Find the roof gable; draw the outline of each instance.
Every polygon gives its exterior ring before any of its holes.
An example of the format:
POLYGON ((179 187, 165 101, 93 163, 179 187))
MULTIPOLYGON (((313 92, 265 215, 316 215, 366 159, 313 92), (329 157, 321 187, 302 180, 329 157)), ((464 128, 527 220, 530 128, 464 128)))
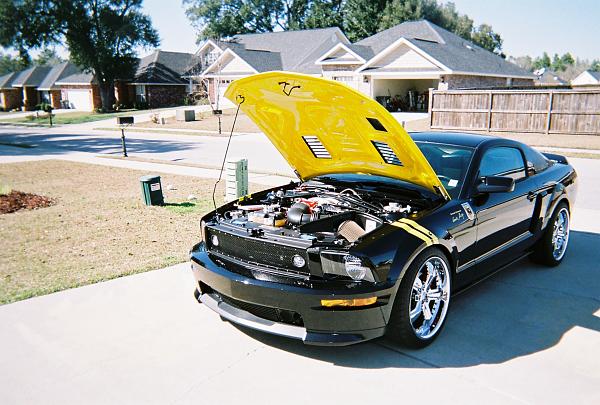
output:
POLYGON ((596 71, 588 70, 586 72, 595 79, 600 82, 600 72, 596 71))
POLYGON ((38 87, 42 82, 51 69, 51 67, 41 66, 35 66, 28 69, 19 72, 17 76, 14 80, 12 84, 13 87, 38 87))
POLYGON ((81 73, 80 69, 72 63, 68 62, 64 62, 59 64, 52 67, 50 71, 46 76, 37 89, 42 91, 52 90, 56 88, 56 82, 62 79, 74 74, 81 73))
MULTIPOLYGON (((298 30, 239 35, 235 36, 228 41, 218 42, 219 46, 224 49, 230 49, 254 69, 258 72, 276 70, 286 70, 304 73, 319 73, 320 69, 315 64, 316 59, 337 43, 349 44, 348 40, 338 27, 320 29, 298 30)), ((202 74, 212 73, 212 64, 202 74)))
POLYGON ((342 43, 338 43, 332 48, 323 55, 317 59, 316 64, 361 64, 367 61, 364 58, 355 52, 349 47, 347 45, 342 43))
POLYGON ((410 42, 404 41, 398 41, 397 43, 393 44, 387 52, 383 52, 371 61, 370 66, 372 67, 391 68, 404 68, 427 69, 435 69, 440 70, 442 67, 427 57, 415 47, 411 46, 410 42))
POLYGON ((181 77, 185 72, 193 56, 192 54, 186 53, 157 50, 141 59, 140 60, 134 77, 131 83, 160 84, 186 84, 181 77))
POLYGON ((478 46, 430 22, 422 20, 403 23, 358 42, 357 45, 370 47, 376 55, 389 50, 391 46, 401 38, 428 59, 451 73, 514 77, 535 78, 531 73, 507 61, 501 57, 478 46))
POLYGON ((13 89, 12 84, 17 76, 19 74, 16 72, 12 72, 5 75, 1 76, 0 77, 0 89, 13 89))
MULTIPOLYGON (((243 75, 247 74, 258 73, 258 70, 251 66, 246 60, 239 56, 236 52, 229 48, 224 51, 214 63, 205 70, 204 74, 215 75, 223 74, 236 75, 243 75)), ((247 57, 250 55, 246 54, 244 55, 247 57)))

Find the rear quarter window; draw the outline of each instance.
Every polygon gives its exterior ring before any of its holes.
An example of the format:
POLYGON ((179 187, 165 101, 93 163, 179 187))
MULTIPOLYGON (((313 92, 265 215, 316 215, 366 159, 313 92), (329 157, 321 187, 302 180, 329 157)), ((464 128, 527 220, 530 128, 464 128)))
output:
POLYGON ((524 146, 523 148, 527 162, 528 168, 533 168, 535 173, 539 173, 545 170, 553 163, 542 154, 536 150, 528 146, 524 146))

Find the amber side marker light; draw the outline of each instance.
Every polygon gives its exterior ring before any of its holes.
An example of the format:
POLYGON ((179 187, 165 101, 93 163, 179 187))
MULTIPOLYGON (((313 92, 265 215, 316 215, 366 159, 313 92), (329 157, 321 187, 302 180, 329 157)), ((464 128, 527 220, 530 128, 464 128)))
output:
POLYGON ((378 297, 368 297, 370 298, 348 299, 339 299, 325 300, 321 300, 321 305, 325 307, 333 307, 337 306, 348 307, 367 306, 376 303, 378 297))

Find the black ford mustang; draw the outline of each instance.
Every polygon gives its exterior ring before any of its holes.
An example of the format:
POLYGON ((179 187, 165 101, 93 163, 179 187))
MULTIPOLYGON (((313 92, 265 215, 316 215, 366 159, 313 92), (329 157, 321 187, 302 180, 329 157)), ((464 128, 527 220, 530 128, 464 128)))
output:
POLYGON ((302 75, 277 72, 257 75, 233 82, 226 92, 257 123, 298 174, 300 181, 252 195, 222 206, 201 219, 202 241, 191 250, 192 270, 198 283, 197 298, 224 318, 244 326, 321 345, 347 345, 387 335, 410 347, 424 347, 439 335, 450 307, 450 296, 524 256, 552 267, 561 263, 569 242, 569 220, 576 193, 576 173, 563 156, 540 153, 522 143, 494 137, 459 133, 416 133, 409 136, 388 112, 372 100, 342 84, 302 75))

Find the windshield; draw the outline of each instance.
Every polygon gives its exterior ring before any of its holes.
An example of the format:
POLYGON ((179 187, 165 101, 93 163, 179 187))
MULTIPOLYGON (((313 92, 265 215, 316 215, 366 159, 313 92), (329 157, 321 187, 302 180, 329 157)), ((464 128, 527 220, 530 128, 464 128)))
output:
POLYGON ((462 188, 469 165, 474 151, 472 148, 461 146, 436 143, 422 142, 415 142, 436 173, 444 186, 453 199, 458 197, 462 188))

